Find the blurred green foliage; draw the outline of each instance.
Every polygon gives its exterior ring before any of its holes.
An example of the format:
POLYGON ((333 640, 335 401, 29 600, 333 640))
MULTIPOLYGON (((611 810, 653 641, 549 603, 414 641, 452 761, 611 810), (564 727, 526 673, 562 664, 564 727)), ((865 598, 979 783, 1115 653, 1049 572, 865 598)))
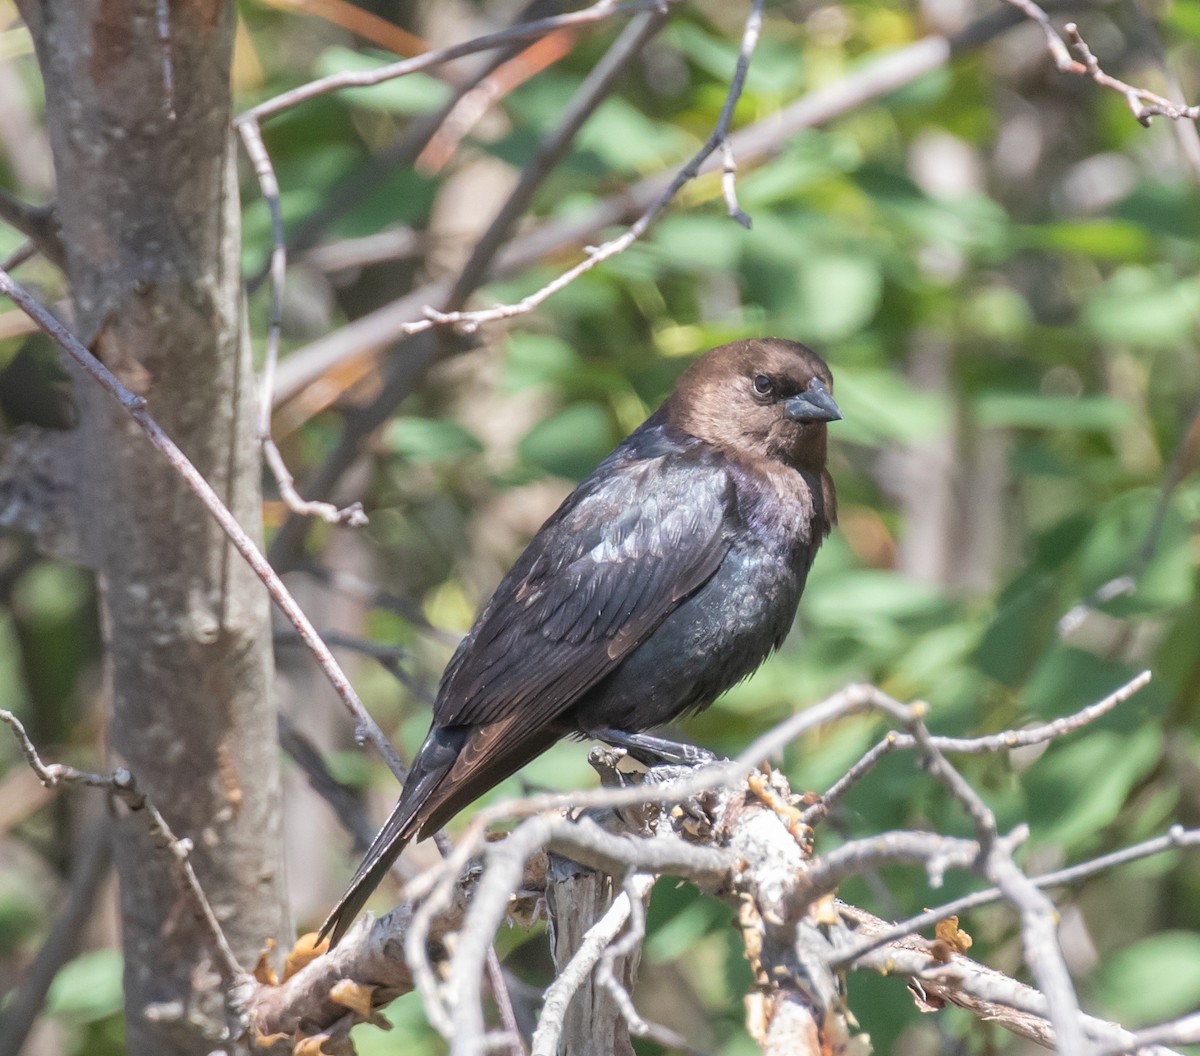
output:
MULTIPOLYGON (((793 636, 762 670, 684 728, 685 736, 731 755, 770 724, 852 681, 871 680, 898 698, 927 700, 938 733, 983 733, 1071 713, 1150 667, 1155 681, 1122 708, 1035 758, 967 758, 961 766, 1007 827, 1030 824, 1023 860, 1040 871, 1200 820, 1200 602, 1195 419, 1200 383, 1196 322, 1200 304, 1200 193, 1167 122, 1139 129, 1118 96, 1052 72, 1028 26, 885 98, 789 140, 774 159, 739 172, 739 203, 754 219, 749 232, 727 219, 716 180, 696 183, 645 240, 553 297, 536 313, 481 335, 481 350, 433 374, 373 443, 366 532, 380 588, 415 602, 432 625, 458 634, 557 499, 653 408, 694 355, 732 337, 775 334, 810 342, 831 362, 845 419, 830 431, 843 522, 818 557, 793 636), (1103 590, 1124 575, 1128 590, 1103 590)), ((534 212, 545 219, 575 215, 639 177, 682 162, 707 135, 725 98, 743 11, 688 4, 598 112, 538 194, 534 212)), ((1200 1004, 1200 871, 1194 856, 1174 855, 1094 879, 1077 898, 1095 949, 1072 960, 1087 1008, 1137 1026, 1200 1004)), ((314 101, 271 121, 266 130, 290 231, 309 220, 448 89, 425 75, 314 101)), ((910 5, 853 0, 834 6, 772 4, 737 115, 744 126, 929 31, 910 5)), ((702 1009, 709 1052, 755 1052, 741 1021, 747 974, 728 909, 664 880, 652 901, 642 985, 670 978, 676 1002, 654 989, 657 1018, 687 1033, 687 1009, 702 1009)), ((390 58, 322 24, 244 3, 240 99, 245 105, 320 74, 378 66, 390 58)), ((520 166, 613 37, 612 27, 583 35, 569 57, 508 93, 449 166, 456 173, 485 158, 520 166)), ((820 838, 829 842, 906 825, 967 834, 970 824, 908 757, 894 756, 855 789, 820 838)), ((878 1052, 1008 1051, 1012 1039, 965 1016, 943 1015, 940 1038, 895 981, 851 976, 851 1005, 878 1052)), ((0 672, 18 710, 35 689, 20 660, 43 648, 72 652, 56 630, 64 619, 86 622, 75 585, 59 591, 45 565, 22 588, 0 630, 0 672)), ((325 242, 404 225, 429 230, 449 178, 392 167, 352 195, 352 205, 322 227, 325 242)), ((59 978, 50 1013, 73 1026, 76 1052, 119 1052, 112 957, 88 953, 59 978)), ((815 733, 791 749, 784 763, 796 789, 825 789, 886 730, 861 717, 815 733)), ((329 277, 326 331, 405 292, 420 270, 392 261, 329 277)), ((886 873, 886 900, 864 880, 841 892, 886 917, 903 916, 978 886, 959 875, 934 892, 921 874, 886 873)), ((450 649, 381 606, 355 632, 412 648, 411 675, 432 687, 450 649)), ((358 680, 371 706, 411 753, 427 729, 426 705, 374 671, 358 680)), ((1118 5, 1080 18, 1085 37, 1104 40, 1106 64, 1145 71, 1140 16, 1118 5)), ((1168 0, 1159 26, 1170 62, 1195 98, 1200 3, 1168 0)), ((412 995, 392 1005, 393 1035, 357 1027, 360 1052, 440 1052, 412 995)), ((493 794, 509 796, 526 785, 581 788, 593 780, 578 745, 560 745, 493 794)), ((1000 908, 963 920, 980 957, 1014 967, 1015 918, 1000 908)), ((339 417, 328 411, 287 442, 298 477, 337 443, 339 417)), ((244 264, 254 274, 270 252, 268 215, 247 168, 244 264)), ((486 288, 488 298, 514 301, 560 273, 562 258, 486 288)), ((341 757, 339 774, 390 789, 381 770, 341 757)), ((0 942, 34 945, 3 903, 0 942)), ((72 676, 45 691, 68 699, 80 668, 75 656, 55 668, 72 676)), ((289 316, 284 345, 297 348, 312 336, 289 316)), ((250 306, 260 334, 268 295, 260 289, 250 306)), ((328 533, 312 533, 312 557, 321 559, 328 533)))

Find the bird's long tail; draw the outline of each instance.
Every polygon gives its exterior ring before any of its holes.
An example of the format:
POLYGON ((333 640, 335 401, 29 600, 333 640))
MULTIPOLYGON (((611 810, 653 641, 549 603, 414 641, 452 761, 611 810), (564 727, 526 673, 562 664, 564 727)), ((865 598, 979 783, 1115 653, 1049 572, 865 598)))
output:
POLYGON ((424 825, 426 809, 433 794, 457 758, 464 737, 459 732, 433 728, 419 751, 396 807, 372 842, 348 887, 321 927, 317 941, 329 934, 331 950, 337 944, 405 847, 424 825))

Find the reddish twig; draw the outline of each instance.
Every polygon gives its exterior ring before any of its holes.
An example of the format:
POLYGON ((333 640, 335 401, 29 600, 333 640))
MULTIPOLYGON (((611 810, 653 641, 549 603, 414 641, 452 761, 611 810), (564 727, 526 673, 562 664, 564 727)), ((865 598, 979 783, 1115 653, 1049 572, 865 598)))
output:
POLYGON ((246 111, 234 121, 237 126, 247 122, 259 122, 294 106, 322 95, 348 88, 372 86, 430 68, 469 55, 497 48, 512 42, 543 36, 559 30, 589 25, 616 15, 631 14, 658 8, 663 0, 628 0, 624 4, 612 0, 599 0, 583 10, 530 21, 458 44, 369 71, 346 71, 315 80, 266 101, 246 111))

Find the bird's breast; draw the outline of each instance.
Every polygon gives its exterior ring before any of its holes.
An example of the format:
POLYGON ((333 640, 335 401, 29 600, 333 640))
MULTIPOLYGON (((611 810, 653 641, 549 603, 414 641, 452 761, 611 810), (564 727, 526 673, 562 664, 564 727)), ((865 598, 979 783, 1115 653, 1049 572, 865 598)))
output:
POLYGON ((725 690, 752 672, 785 637, 794 618, 809 562, 796 560, 782 548, 764 546, 757 534, 743 533, 731 546, 718 571, 700 589, 680 603, 652 634, 629 653, 617 668, 586 695, 575 709, 575 719, 584 730, 606 726, 629 730, 644 730, 669 722, 683 714, 705 708, 725 690))

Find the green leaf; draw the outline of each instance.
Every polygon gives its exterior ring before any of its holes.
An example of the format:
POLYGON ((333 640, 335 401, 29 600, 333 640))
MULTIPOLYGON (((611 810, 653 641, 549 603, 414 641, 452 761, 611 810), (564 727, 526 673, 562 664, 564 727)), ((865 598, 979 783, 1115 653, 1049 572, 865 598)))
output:
POLYGON ((605 408, 594 402, 580 402, 571 405, 535 426, 520 443, 519 451, 523 460, 549 473, 579 480, 593 469, 614 446, 612 419, 605 408))
MULTIPOLYGON (((451 88, 447 83, 427 74, 418 72, 370 86, 346 89, 340 95, 362 108, 402 114, 421 114, 442 106, 450 98, 451 88)), ((320 76, 346 72, 371 72, 398 61, 393 56, 374 56, 340 46, 333 46, 325 50, 317 60, 316 69, 320 76)))
POLYGON ((1018 686, 1026 677, 1037 658, 1040 644, 1047 634, 1052 634, 1056 619, 1060 614, 1054 582, 1050 577, 1037 572, 1025 576, 1005 591, 997 612, 984 636, 976 655, 976 663, 982 672, 1008 686, 1018 686))
POLYGON ((504 374, 506 386, 510 391, 564 381, 580 370, 580 357, 568 342, 554 335, 514 331, 509 335, 505 348, 505 365, 504 374))
POLYGON ((1127 221, 1099 219, 1089 220, 1063 221, 1041 227, 1024 228, 1020 230, 1021 239, 1026 245, 1082 255, 1100 260, 1142 261, 1151 256, 1154 248, 1150 237, 1144 228, 1127 221))
POLYGON ((384 433, 384 443, 389 450, 417 462, 430 462, 450 460, 481 451, 482 447, 477 439, 461 425, 448 419, 434 419, 411 417, 394 419, 384 433))
POLYGON ((743 208, 750 212, 796 201, 809 188, 854 169, 861 161, 861 150, 853 139, 844 135, 810 130, 799 135, 790 143, 786 151, 769 164, 751 170, 737 180, 738 197, 743 208))
POLYGON ((1143 726, 1130 735, 1106 731, 1093 731, 1056 747, 1024 776, 1037 842, 1050 842, 1068 847, 1085 843, 1117 818, 1134 787, 1158 762, 1162 745, 1162 732, 1153 726, 1143 726))
POLYGON ((66 1017, 78 1022, 88 1023, 119 1013, 123 1006, 123 959, 119 950, 107 949, 86 953, 65 965, 59 972, 52 983, 47 1000, 47 1009, 52 1014, 66 1017))
POLYGON ((946 601, 932 586, 917 582, 897 573, 871 570, 862 570, 827 578, 809 587, 803 600, 806 617, 814 623, 860 629, 865 625, 928 616, 943 611, 946 601))
POLYGON ((1129 423, 1133 417, 1133 408, 1125 402, 1107 396, 1088 396, 1072 397, 1034 393, 992 391, 983 393, 974 403, 977 423, 986 428, 1014 428, 1101 431, 1118 428, 1129 423))
POLYGON ((653 122, 644 113, 621 98, 609 97, 591 116, 576 137, 576 148, 590 151, 611 168, 636 171, 660 166, 685 153, 692 145, 692 140, 675 126, 653 122))
POLYGON ((1080 315, 1084 324, 1097 339, 1127 343, 1134 346, 1156 348, 1171 348, 1188 340, 1194 332, 1195 321, 1200 311, 1200 284, 1193 278, 1175 281, 1167 274, 1136 266, 1127 266, 1120 269, 1108 282, 1094 290, 1080 315))
POLYGON ((844 415, 844 422, 837 424, 837 439, 869 444, 884 441, 916 442, 936 438, 948 429, 951 419, 951 405, 947 394, 915 389, 902 375, 888 371, 862 371, 842 366, 837 372, 836 397, 844 415))
POLYGON ((1105 958, 1098 971, 1097 993, 1109 1013, 1126 1027, 1137 1027, 1172 1019, 1196 1009, 1200 1004, 1200 934, 1188 931, 1169 931, 1146 938, 1105 958))
MULTIPOLYGON (((1200 238, 1200 220, 1196 186, 1191 180, 1182 180, 1172 183, 1146 179, 1114 210, 1115 215, 1154 235, 1189 240, 1200 238)), ((1181 10, 1178 2, 1172 5, 1175 11, 1181 10)), ((1128 129, 1128 121, 1123 121, 1123 127, 1128 129)))
POLYGON ((691 272, 701 269, 727 271, 736 268, 744 245, 745 230, 725 216, 691 214, 672 216, 664 220, 655 234, 652 245, 654 251, 673 266, 691 272))
POLYGON ((867 257, 835 253, 804 259, 798 262, 796 279, 798 302, 794 315, 796 330, 811 342, 831 342, 841 340, 861 330, 873 317, 879 306, 882 290, 882 279, 878 261, 867 257))
MULTIPOLYGON (((737 64, 740 48, 739 43, 728 37, 714 37, 693 22, 674 21, 663 36, 695 65, 726 85, 737 64)), ((802 81, 804 69, 800 54, 795 46, 763 36, 747 72, 746 87, 748 92, 788 93, 802 81)))

